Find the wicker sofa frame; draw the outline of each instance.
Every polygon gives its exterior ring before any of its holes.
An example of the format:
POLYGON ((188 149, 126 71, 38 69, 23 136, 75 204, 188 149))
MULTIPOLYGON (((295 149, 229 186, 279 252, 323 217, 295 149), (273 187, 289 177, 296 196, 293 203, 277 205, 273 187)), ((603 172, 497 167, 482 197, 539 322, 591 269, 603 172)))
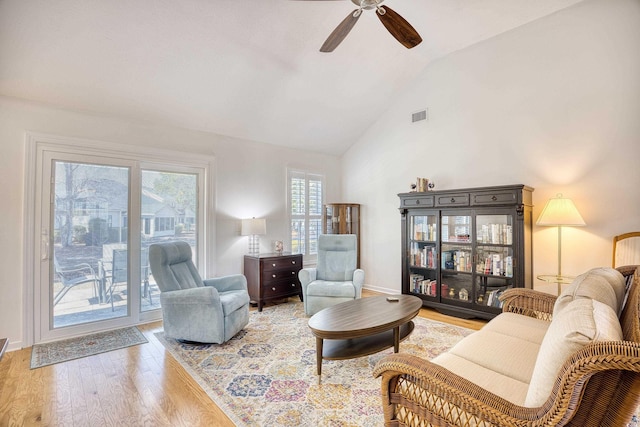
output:
MULTIPOLYGON (((423 359, 405 354, 396 354, 385 357, 376 366, 373 373, 375 377, 382 377, 381 388, 385 426, 427 427, 432 426, 500 426, 580 426, 605 427, 626 426, 640 401, 640 268, 636 266, 618 267, 630 286, 627 303, 620 317, 624 340, 591 343, 572 355, 563 365, 550 397, 542 407, 530 408, 519 406, 497 396, 440 366, 423 359)), ((551 321, 556 296, 520 288, 506 291, 503 296, 503 312, 513 312, 551 321)))

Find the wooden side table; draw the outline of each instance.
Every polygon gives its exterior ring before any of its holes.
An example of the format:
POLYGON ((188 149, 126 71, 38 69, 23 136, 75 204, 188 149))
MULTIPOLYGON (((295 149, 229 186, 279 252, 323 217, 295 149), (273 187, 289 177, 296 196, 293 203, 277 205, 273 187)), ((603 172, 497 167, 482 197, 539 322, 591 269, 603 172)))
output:
POLYGON ((572 276, 548 275, 538 275, 536 279, 550 283, 557 283, 558 288, 557 291, 559 296, 562 290, 561 284, 570 284, 576 278, 572 276))
POLYGON ((265 301, 273 299, 280 299, 298 295, 302 301, 302 289, 298 277, 298 273, 302 267, 303 259, 301 254, 285 254, 269 253, 270 254, 250 255, 244 255, 244 274, 247 280, 248 290, 251 299, 251 303, 257 305, 259 311, 261 311, 265 301))

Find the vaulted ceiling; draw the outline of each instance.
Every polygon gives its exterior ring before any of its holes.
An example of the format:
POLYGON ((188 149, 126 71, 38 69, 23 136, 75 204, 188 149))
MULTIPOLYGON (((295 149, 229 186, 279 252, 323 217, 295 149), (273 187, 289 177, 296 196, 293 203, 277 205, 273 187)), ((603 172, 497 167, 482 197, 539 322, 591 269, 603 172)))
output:
POLYGON ((387 32, 372 10, 365 11, 353 30, 332 54, 317 51, 332 30, 356 7, 349 1, 243 0, 0 0, 0 95, 26 99, 70 109, 152 122, 164 123, 256 141, 340 155, 388 108, 397 92, 405 90, 429 63, 450 53, 495 36, 583 0, 388 0, 384 1, 413 25, 425 41, 408 51, 387 32))

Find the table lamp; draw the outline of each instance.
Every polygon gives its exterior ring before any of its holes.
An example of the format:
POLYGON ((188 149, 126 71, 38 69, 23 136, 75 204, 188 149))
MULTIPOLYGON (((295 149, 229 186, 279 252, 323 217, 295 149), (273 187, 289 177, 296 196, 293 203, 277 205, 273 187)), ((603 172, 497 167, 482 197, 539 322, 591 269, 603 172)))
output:
POLYGON ((259 254, 260 250, 260 246, 259 235, 266 235, 266 220, 263 218, 254 218, 248 219, 243 219, 241 227, 241 235, 245 236, 249 236, 249 255, 255 255, 259 254))
POLYGON ((558 230, 558 271, 557 276, 558 282, 558 291, 559 293, 562 279, 561 260, 561 230, 563 226, 585 226, 586 224, 571 199, 565 198, 559 192, 556 197, 548 200, 539 217, 536 224, 543 226, 557 226, 558 230))

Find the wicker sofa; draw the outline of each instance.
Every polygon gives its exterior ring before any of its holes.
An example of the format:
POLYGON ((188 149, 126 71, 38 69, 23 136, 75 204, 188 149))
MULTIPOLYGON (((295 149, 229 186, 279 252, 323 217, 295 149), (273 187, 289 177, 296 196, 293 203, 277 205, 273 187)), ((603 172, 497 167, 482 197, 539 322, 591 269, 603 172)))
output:
POLYGON ((603 426, 626 426, 640 401, 640 270, 635 265, 615 269, 594 269, 580 276, 558 297, 528 289, 513 289, 503 293, 503 312, 480 330, 468 336, 450 350, 430 361, 406 354, 393 354, 382 359, 374 369, 374 376, 382 378, 382 400, 386 426, 603 426), (585 320, 583 314, 593 312, 594 319, 585 320), (596 330, 580 330, 588 323, 596 330), (622 294, 615 284, 619 280, 622 285, 622 294))

